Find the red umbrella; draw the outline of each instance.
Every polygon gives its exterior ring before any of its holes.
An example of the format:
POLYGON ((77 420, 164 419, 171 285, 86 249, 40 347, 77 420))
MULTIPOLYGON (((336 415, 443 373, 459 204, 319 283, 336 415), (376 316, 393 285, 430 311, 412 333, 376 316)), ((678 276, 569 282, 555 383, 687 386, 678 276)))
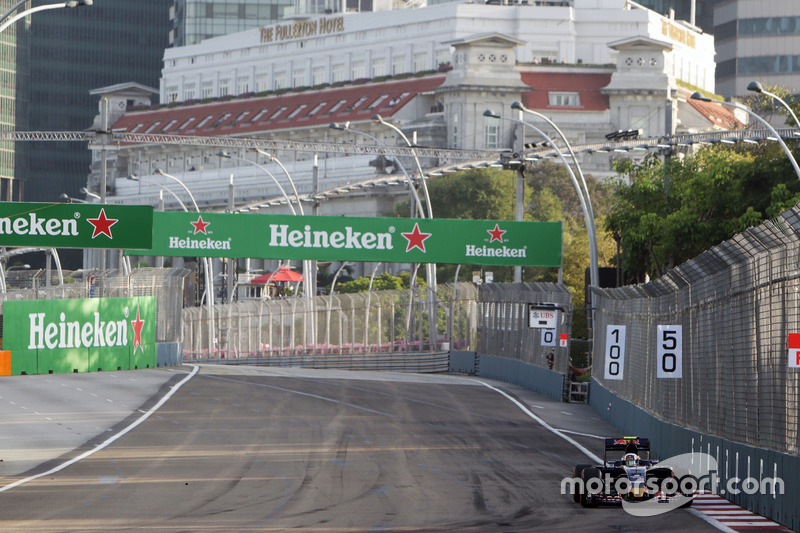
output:
POLYGON ((267 273, 252 279, 250 283, 255 284, 264 284, 269 281, 278 282, 297 282, 305 280, 302 274, 295 272, 288 268, 281 268, 272 273, 267 273))

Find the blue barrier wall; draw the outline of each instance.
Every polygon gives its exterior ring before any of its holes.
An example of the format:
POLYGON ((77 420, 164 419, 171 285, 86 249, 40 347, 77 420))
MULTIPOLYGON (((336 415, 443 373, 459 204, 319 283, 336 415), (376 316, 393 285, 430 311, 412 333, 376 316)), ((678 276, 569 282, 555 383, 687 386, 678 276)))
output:
POLYGON ((157 355, 156 359, 157 367, 176 366, 182 364, 182 343, 157 343, 157 355))
MULTIPOLYGON (((660 420, 629 401, 621 399, 593 379, 590 386, 590 404, 595 411, 623 434, 651 438, 652 456, 662 459, 692 451, 707 453, 715 458, 718 463, 720 484, 717 493, 736 504, 769 518, 794 530, 800 529, 800 508, 795 499, 800 487, 800 457, 745 445, 685 428, 660 420), (747 494, 742 487, 740 494, 729 494, 727 487, 732 478, 746 479, 751 478, 757 481, 758 491, 754 494, 747 494), (776 477, 783 481, 783 494, 769 490, 772 486, 763 479, 776 477), (761 494, 762 487, 767 489, 765 494, 761 494)), ((734 482, 734 488, 742 485, 734 482)))
POLYGON ((558 400, 562 400, 564 393, 564 375, 554 371, 512 359, 470 352, 450 351, 450 371, 455 372, 470 374, 515 384, 558 400))
MULTIPOLYGON (((716 492, 734 503, 795 530, 800 530, 800 506, 796 505, 795 496, 800 488, 800 457, 745 445, 685 428, 660 420, 629 401, 621 399, 593 379, 590 385, 589 403, 596 412, 622 434, 650 437, 653 457, 663 459, 693 451, 707 453, 717 459, 719 484, 716 492), (752 478, 758 489, 754 494, 748 494, 741 483, 733 483, 733 478, 745 479, 752 478), (782 489, 770 490, 772 485, 764 480, 768 478, 780 478, 783 484, 782 489), (739 494, 730 494, 726 489, 729 483, 740 490, 739 494), (768 489, 762 495, 761 488, 768 489)), ((515 360, 472 352, 450 351, 450 372, 470 374, 515 384, 559 400, 563 398, 564 378, 562 374, 515 360)))

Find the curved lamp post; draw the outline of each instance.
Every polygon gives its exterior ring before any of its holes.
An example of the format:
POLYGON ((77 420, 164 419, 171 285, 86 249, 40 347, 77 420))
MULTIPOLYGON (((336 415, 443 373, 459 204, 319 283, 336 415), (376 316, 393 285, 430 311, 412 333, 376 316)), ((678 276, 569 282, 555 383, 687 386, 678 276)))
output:
POLYGON ((752 81, 747 85, 747 90, 761 94, 766 95, 776 100, 781 103, 784 108, 790 113, 795 122, 796 127, 800 128, 800 121, 790 106, 782 99, 777 95, 773 93, 769 92, 765 90, 760 82, 756 81, 752 81))
MULTIPOLYGON (((209 338, 209 359, 213 351, 216 335, 214 321, 214 311, 213 313, 214 297, 213 267, 208 258, 204 256, 203 260, 206 282, 206 299, 211 327, 209 338)), ((176 182, 182 187, 189 197, 196 212, 200 213, 199 207, 192 193, 182 180, 165 172, 162 169, 158 168, 154 170, 154 175, 161 175, 176 182)), ((187 207, 181 202, 184 209, 187 207)))
MULTIPOLYGON (((159 192, 159 205, 163 210, 163 191, 167 192, 176 200, 183 210, 184 212, 188 212, 186 205, 174 191, 165 185, 160 183, 155 182, 155 184, 163 190, 159 192)), ((126 179, 139 182, 139 178, 134 175, 128 175, 126 179)), ((131 270, 129 261, 129 257, 125 256, 128 272, 131 270)), ((161 260, 160 266, 163 266, 163 256, 156 261, 161 260)), ((85 188, 81 190, 83 192, 85 188)), ((93 193, 87 193, 91 195, 93 193)))
POLYGON ((78 191, 82 194, 96 200, 100 200, 101 198, 100 196, 90 191, 85 187, 83 187, 78 191))
POLYGON ((703 96, 700 92, 696 92, 691 95, 692 100, 693 99, 706 102, 710 102, 744 111, 764 125, 775 137, 777 141, 781 146, 788 157, 794 169, 799 180, 800 178, 800 167, 786 144, 776 130, 765 120, 758 115, 747 108, 733 103, 714 100, 703 96))
POLYGON ((72 0, 64 2, 43 5, 27 9, 13 16, 11 16, 16 10, 27 2, 27 0, 20 0, 7 12, 0 18, 0 33, 20 19, 26 16, 41 11, 62 8, 72 8, 78 6, 88 6, 93 4, 93 0, 72 0))
MULTIPOLYGON (((223 158, 245 162, 258 168, 270 177, 275 184, 279 189, 284 198, 287 202, 288 207, 293 215, 297 214, 291 201, 285 190, 274 175, 265 167, 253 161, 235 156, 233 156, 224 151, 220 151, 217 155, 223 158)), ((299 199, 298 204, 299 206, 299 199)))
MULTIPOLYGON (((220 151, 217 155, 221 157, 248 163, 260 169, 271 178, 280 191, 286 201, 291 212, 294 216, 298 214, 293 205, 284 187, 280 184, 275 175, 264 166, 256 162, 243 158, 233 156, 224 151, 220 151)), ((304 210, 300 200, 298 191, 290 174, 284 165, 273 155, 257 148, 251 150, 267 157, 272 161, 275 161, 286 175, 293 191, 300 215, 304 215, 304 210)), ((316 291, 311 286, 311 281, 309 277, 309 273, 311 269, 310 261, 304 259, 303 268, 305 273, 304 280, 304 295, 307 299, 311 299, 316 291)), ((280 261, 278 266, 280 269, 280 261)))
POLYGON ((590 284, 595 287, 599 287, 599 277, 598 256, 595 224, 593 219, 590 215, 591 212, 588 206, 587 200, 591 201, 585 196, 576 176, 561 150, 557 146, 550 137, 537 127, 524 121, 507 117, 503 117, 489 110, 485 110, 484 116, 505 120, 521 124, 532 129, 541 135, 554 149, 569 173, 571 180, 579 198, 580 203, 584 216, 589 239, 590 257, 590 284))
MULTIPOLYGON (((371 121, 381 124, 390 128, 397 133, 411 150, 420 178, 426 202, 426 206, 428 214, 427 218, 433 218, 432 209, 425 176, 422 170, 420 161, 412 144, 408 138, 399 127, 384 120, 379 114, 374 114, 371 121)), ((426 218, 423 213, 422 218, 426 218)))
MULTIPOLYGON (((303 260, 304 282, 304 297, 313 302, 313 297, 316 293, 315 281, 316 279, 316 263, 309 260, 303 260), (315 270, 312 277, 312 270, 315 270)), ((252 148, 251 150, 266 157, 271 161, 274 161, 282 170, 286 176, 293 191, 297 205, 301 215, 305 215, 303 206, 300 200, 299 194, 293 179, 285 165, 273 154, 265 151, 259 148, 252 148)), ((311 320, 313 323, 314 317, 312 313, 311 320)))
POLYGON ((71 197, 66 193, 62 193, 59 197, 60 200, 65 203, 80 203, 84 204, 91 203, 84 200, 76 198, 71 197))
MULTIPOLYGON (((426 263, 426 276, 428 281, 429 297, 429 318, 430 338, 431 348, 434 349, 437 343, 436 310, 437 288, 436 273, 435 264, 430 263, 426 263)), ((372 116, 372 121, 388 127, 400 135, 410 149, 417 167, 425 197, 427 212, 427 218, 432 219, 433 215, 429 192, 428 191, 426 178, 421 167, 421 164, 412 144, 408 138, 399 127, 384 120, 378 113, 372 116)), ((413 184, 410 184, 413 190, 413 184)))
MULTIPOLYGON (((419 214, 420 218, 425 218, 425 216, 418 193, 413 184, 413 181, 402 163, 399 159, 396 159, 397 163, 408 182, 409 188, 411 192, 412 200, 415 206, 414 211, 419 214)), ((369 133, 351 128, 349 122, 342 124, 334 122, 329 125, 330 130, 331 129, 342 131, 347 131, 364 136, 385 147, 385 142, 370 134, 369 133)))
POLYGON ((590 217, 593 222, 595 219, 590 196, 584 174, 571 145, 562 131, 550 118, 543 114, 525 107, 522 103, 516 101, 511 104, 511 108, 526 113, 536 116, 546 121, 550 126, 554 128, 565 145, 570 155, 578 174, 590 217))
POLYGON ((6 275, 13 270, 30 270, 31 266, 29 264, 17 265, 12 266, 6 269, 4 269, 2 264, 0 264, 0 290, 3 294, 7 292, 6 275))
MULTIPOLYGON (((297 203, 301 215, 304 215, 304 210, 300 200, 298 191, 292 178, 286 167, 284 165, 275 155, 258 148, 253 148, 251 150, 268 158, 269 160, 277 163, 287 177, 294 194, 296 203, 297 203)), ((265 168, 265 172, 269 172, 265 168)), ((259 167, 264 168, 259 165, 259 167)))

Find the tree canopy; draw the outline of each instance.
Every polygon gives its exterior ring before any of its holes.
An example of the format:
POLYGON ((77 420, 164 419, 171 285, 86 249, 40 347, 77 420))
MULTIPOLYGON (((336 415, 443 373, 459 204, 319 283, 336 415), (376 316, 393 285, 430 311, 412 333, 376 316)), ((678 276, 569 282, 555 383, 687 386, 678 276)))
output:
POLYGON ((645 276, 656 277, 751 226, 759 225, 765 218, 771 218, 800 201, 800 183, 785 155, 776 143, 757 145, 720 145, 704 147, 695 154, 682 157, 668 157, 664 162, 657 154, 651 154, 639 163, 625 158, 614 163, 619 176, 614 185, 611 211, 605 221, 606 230, 620 243, 622 268, 626 282, 644 282, 645 276))

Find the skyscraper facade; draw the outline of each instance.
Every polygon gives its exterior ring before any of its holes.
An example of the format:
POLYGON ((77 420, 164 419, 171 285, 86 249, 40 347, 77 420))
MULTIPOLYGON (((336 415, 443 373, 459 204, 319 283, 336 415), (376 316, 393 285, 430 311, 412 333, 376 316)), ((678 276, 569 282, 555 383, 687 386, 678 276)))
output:
MULTIPOLYGON (((97 110, 97 97, 89 95, 92 89, 133 81, 158 88, 164 50, 168 45, 170 0, 95 0, 94 5, 73 9, 58 9, 42 11, 30 17, 30 81, 28 91, 19 91, 23 105, 27 93, 29 102, 27 129, 34 131, 80 131, 90 129, 97 110)), ((90 170, 91 155, 84 145, 74 142, 29 142, 24 148, 28 153, 28 167, 24 173, 17 169, 16 177, 23 182, 23 199, 27 201, 57 201, 62 193, 77 197, 90 170)))
POLYGON ((792 93, 800 93, 800 2, 796 0, 726 0, 715 2, 714 11, 715 33, 717 48, 717 91, 724 96, 742 96, 748 94, 747 85, 752 81, 760 81, 764 86, 775 85, 787 88, 792 93))
POLYGON ((225 35, 276 23, 286 15, 294 11, 295 0, 172 0, 172 6, 170 10, 171 26, 169 36, 169 45, 175 47, 196 44, 203 40, 211 37, 225 35))
POLYGON ((669 15, 671 10, 674 13, 675 19, 690 22, 699 27, 706 33, 713 33, 714 19, 714 0, 638 0, 637 3, 664 15, 669 15))
MULTIPOLYGON (((13 131, 27 128, 28 106, 29 98, 28 89, 29 85, 30 27, 29 19, 23 19, 0 33, 0 131, 13 131)), ((8 201, 19 198, 20 189, 15 177, 25 173, 27 168, 27 158, 24 146, 5 141, 0 143, 0 200, 8 201)), ((0 0, 0 14, 5 14, 16 4, 17 0, 0 0)))

